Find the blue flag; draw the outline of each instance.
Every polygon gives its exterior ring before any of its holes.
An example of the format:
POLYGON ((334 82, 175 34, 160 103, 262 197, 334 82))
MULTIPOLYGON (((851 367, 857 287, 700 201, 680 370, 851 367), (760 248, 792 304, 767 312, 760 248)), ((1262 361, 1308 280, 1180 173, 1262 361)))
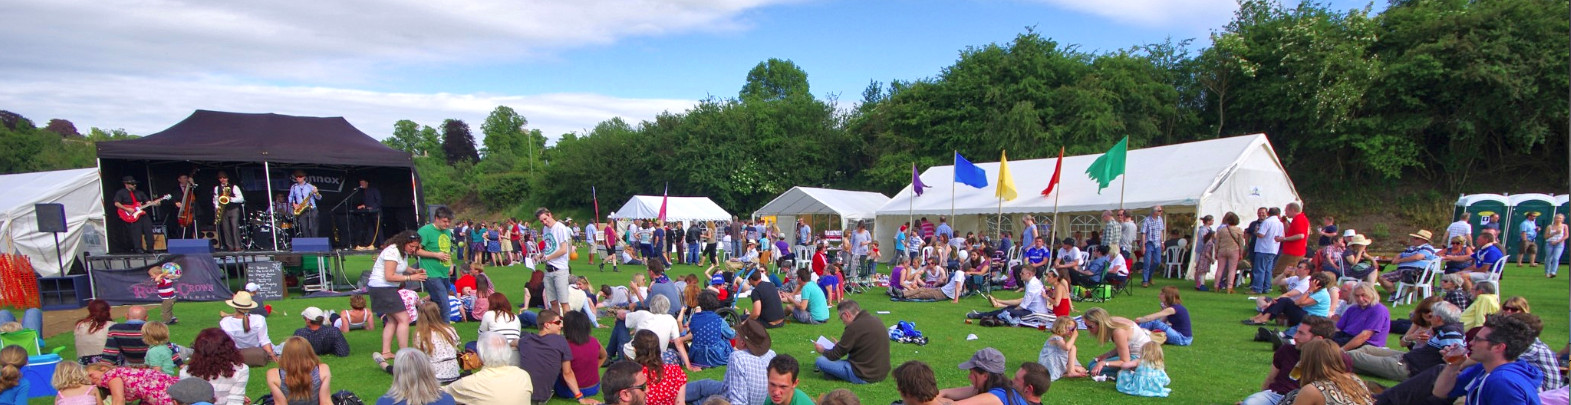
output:
POLYGON ((954 177, 955 181, 964 184, 977 188, 985 188, 988 184, 986 172, 981 168, 976 166, 956 152, 954 156, 955 162, 955 172, 954 177))

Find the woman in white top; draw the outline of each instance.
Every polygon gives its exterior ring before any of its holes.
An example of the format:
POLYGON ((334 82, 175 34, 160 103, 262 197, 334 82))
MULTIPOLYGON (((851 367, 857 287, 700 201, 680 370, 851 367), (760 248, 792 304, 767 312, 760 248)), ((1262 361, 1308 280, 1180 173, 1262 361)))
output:
POLYGON ((385 358, 392 357, 391 341, 396 334, 400 350, 408 346, 408 340, 410 317, 398 292, 400 283, 411 281, 423 282, 427 277, 423 271, 409 269, 407 257, 419 249, 421 243, 419 235, 413 231, 403 231, 388 240, 371 271, 368 283, 368 293, 372 301, 372 311, 388 321, 383 330, 382 349, 381 355, 385 358))
POLYGON ((1082 318, 1088 332, 1095 336, 1100 344, 1111 342, 1116 346, 1111 350, 1096 357, 1089 365, 1091 374, 1116 375, 1126 362, 1137 360, 1143 346, 1151 341, 1149 333, 1131 320, 1123 317, 1112 317, 1106 310, 1099 307, 1087 309, 1082 318))
MULTIPOLYGON (((624 318, 629 334, 635 334, 641 330, 648 330, 655 333, 659 340, 663 358, 669 363, 674 364, 691 365, 685 345, 679 343, 671 344, 681 336, 681 327, 679 323, 669 312, 671 303, 664 295, 655 295, 649 298, 649 310, 627 313, 624 318)), ((623 353, 628 358, 636 358, 632 343, 630 339, 623 347, 623 353)))
POLYGON ((192 352, 191 356, 179 373, 180 378, 199 378, 212 385, 216 398, 215 405, 244 405, 249 402, 246 396, 250 367, 243 363, 243 359, 234 342, 224 331, 218 328, 208 328, 199 332, 191 347, 192 352))
POLYGON ((238 312, 231 314, 226 314, 219 322, 219 327, 234 340, 235 344, 244 358, 244 362, 251 367, 261 367, 277 360, 272 343, 268 334, 267 321, 265 316, 249 313, 259 305, 252 299, 252 294, 243 290, 234 294, 233 298, 224 302, 238 312))
POLYGON ((500 292, 494 292, 487 297, 489 309, 482 315, 478 329, 479 333, 492 332, 500 334, 510 343, 517 341, 521 334, 521 322, 519 317, 514 314, 512 305, 506 296, 500 292))

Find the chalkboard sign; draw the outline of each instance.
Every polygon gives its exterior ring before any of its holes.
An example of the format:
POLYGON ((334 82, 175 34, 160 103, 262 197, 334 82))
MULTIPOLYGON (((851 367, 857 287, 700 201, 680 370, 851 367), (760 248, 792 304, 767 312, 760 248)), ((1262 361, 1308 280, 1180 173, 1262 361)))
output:
POLYGON ((245 277, 248 283, 256 283, 260 288, 254 297, 265 300, 278 300, 284 297, 285 290, 282 263, 274 261, 248 262, 245 268, 245 277))

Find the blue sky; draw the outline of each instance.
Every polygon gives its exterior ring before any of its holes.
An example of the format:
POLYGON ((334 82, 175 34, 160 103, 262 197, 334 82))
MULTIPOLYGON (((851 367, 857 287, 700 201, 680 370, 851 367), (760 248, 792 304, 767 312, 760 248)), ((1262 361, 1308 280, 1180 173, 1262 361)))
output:
MULTIPOLYGON (((0 24, 0 36, 13 39, 0 44, 0 72, 15 83, 0 89, 0 107, 34 119, 65 118, 85 127, 124 128, 139 135, 159 131, 197 109, 344 117, 372 136, 385 138, 395 120, 408 119, 434 126, 444 118, 460 118, 476 127, 497 104, 513 106, 549 135, 586 128, 616 115, 632 121, 647 120, 662 111, 680 111, 705 96, 734 97, 750 67, 770 57, 793 60, 807 72, 815 96, 838 95, 842 108, 857 102, 869 81, 912 80, 935 76, 966 47, 1008 42, 1030 25, 1043 35, 1088 51, 1109 51, 1166 40, 1196 39, 1193 50, 1205 46, 1208 33, 1226 24, 1236 7, 1232 0, 931 0, 885 1, 775 0, 591 1, 414 0, 321 2, 287 1, 254 4, 176 0, 162 2, 61 0, 7 5, 11 22, 0 24)), ((1362 8, 1368 1, 1331 1, 1339 9, 1362 8)))

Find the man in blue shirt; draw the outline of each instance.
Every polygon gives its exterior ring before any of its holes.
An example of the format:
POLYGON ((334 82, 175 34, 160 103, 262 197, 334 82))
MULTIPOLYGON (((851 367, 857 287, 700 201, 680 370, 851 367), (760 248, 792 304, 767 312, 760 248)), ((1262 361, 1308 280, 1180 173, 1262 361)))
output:
POLYGON ((292 174, 296 184, 291 185, 288 202, 292 208, 304 204, 304 210, 299 212, 296 216, 296 223, 297 237, 317 237, 317 210, 316 203, 321 197, 316 187, 306 181, 306 172, 297 170, 292 174))
POLYGON ((1520 223, 1518 227, 1521 237, 1521 242, 1517 263, 1518 267, 1522 267, 1522 259, 1525 257, 1529 259, 1533 268, 1538 266, 1536 262, 1538 249, 1537 240, 1538 234, 1540 227, 1536 224, 1537 212, 1528 212, 1524 220, 1520 223))
MULTIPOLYGON (((1394 284, 1404 279, 1412 281, 1418 279, 1422 274, 1438 257, 1435 249, 1430 244, 1432 233, 1427 230, 1421 230, 1409 235, 1408 246, 1391 262, 1397 265, 1397 270, 1382 274, 1378 280, 1379 284, 1388 291, 1395 291, 1394 284)), ((1391 294, 1391 301, 1394 302, 1400 298, 1398 294, 1391 294)))
POLYGON ((935 229, 935 236, 942 235, 947 236, 949 240, 954 240, 954 232, 952 228, 947 223, 947 218, 940 216, 939 223, 935 229))
POLYGON ((1477 283, 1489 279, 1495 263, 1503 258, 1503 253, 1496 241, 1494 235, 1490 233, 1480 233, 1475 240, 1478 247, 1472 255, 1473 265, 1469 270, 1468 275, 1474 283, 1477 283))
MULTIPOLYGON (((1027 248, 1023 256, 1024 260, 1024 267, 1028 267, 1034 270, 1035 274, 1039 275, 1046 271, 1050 271, 1049 265, 1050 257, 1049 251, 1045 246, 1045 242, 1042 237, 1037 237, 1031 247, 1027 248)), ((1018 286, 1024 286, 1025 280, 1020 280, 1020 275, 1017 270, 1013 275, 1018 286)))
POLYGON ((1467 356, 1472 362, 1456 362, 1446 364, 1436 379, 1431 394, 1451 402, 1465 395, 1467 404, 1539 404, 1538 388, 1542 383, 1542 372, 1526 362, 1516 360, 1534 343, 1536 336, 1527 323, 1510 316, 1491 316, 1464 349, 1461 345, 1448 346, 1443 352, 1444 357, 1467 356))

